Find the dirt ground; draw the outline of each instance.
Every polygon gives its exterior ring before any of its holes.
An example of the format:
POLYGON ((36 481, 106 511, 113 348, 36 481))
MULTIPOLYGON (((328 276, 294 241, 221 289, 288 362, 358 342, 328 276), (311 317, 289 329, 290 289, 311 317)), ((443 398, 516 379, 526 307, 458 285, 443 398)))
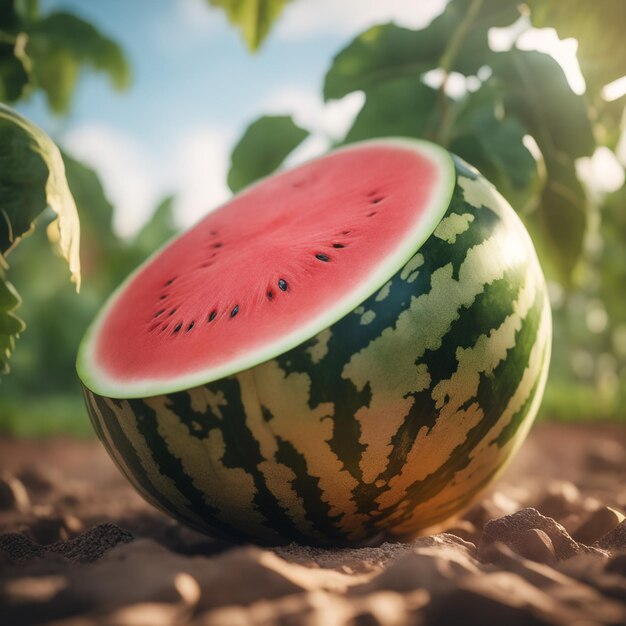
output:
POLYGON ((231 545, 182 527, 145 503, 120 476, 97 441, 51 440, 43 442, 0 440, 0 625, 49 624, 71 626, 242 626, 253 625, 318 626, 482 625, 486 624, 590 626, 626 624, 626 475, 626 425, 577 425, 539 424, 507 472, 483 499, 460 517, 426 536, 404 543, 388 543, 376 548, 326 550, 294 545, 273 549, 231 545))

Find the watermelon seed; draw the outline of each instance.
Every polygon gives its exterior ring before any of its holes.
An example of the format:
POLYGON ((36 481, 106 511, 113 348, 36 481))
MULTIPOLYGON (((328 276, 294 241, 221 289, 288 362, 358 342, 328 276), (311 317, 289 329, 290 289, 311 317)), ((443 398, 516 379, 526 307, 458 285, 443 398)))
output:
POLYGON ((201 267, 204 268, 208 267, 212 265, 212 261, 208 261, 201 264, 201 267))
POLYGON ((158 297, 160 298, 158 299, 163 300, 167 298, 167 294, 163 294, 158 297))
POLYGON ((332 247, 338 249, 345 248, 345 244, 338 243, 334 243, 333 245, 332 243, 332 247))
POLYGON ((195 321, 191 321, 186 330, 187 333, 191 331, 193 328, 195 324, 195 321))
POLYGON ((351 231, 349 230, 344 230, 346 231, 342 231, 343 236, 344 235, 347 235, 351 233, 351 231))
POLYGON ((218 242, 214 244, 213 243, 213 248, 220 248, 224 245, 222 243, 218 242))
POLYGON ((161 331, 159 332, 162 332, 166 330, 169 324, 167 323, 166 323, 161 327, 161 331))
POLYGON ((326 255, 319 253, 314 256, 317 258, 317 259, 323 262, 329 262, 330 260, 330 258, 326 255))
POLYGON ((239 306, 237 304, 232 310, 230 314, 230 317, 233 318, 236 316, 239 310, 239 306))
POLYGON ((153 324, 149 327, 149 332, 151 332, 155 330, 160 324, 158 321, 157 323, 153 324))
POLYGON ((166 311, 162 309, 162 310, 157 311, 154 316, 156 318, 162 315, 162 314, 166 311))
POLYGON ((272 300, 274 295, 272 290, 270 288, 267 292, 267 298, 270 300, 272 300))
POLYGON ((367 216, 367 217, 371 217, 375 216, 377 212, 375 211, 368 213, 367 216))
POLYGON ((377 204, 383 201, 381 200, 384 200, 384 197, 381 196, 374 198, 371 200, 371 204, 377 204))
POLYGON ((164 285, 167 286, 169 286, 174 282, 175 278, 175 277, 166 281, 164 285))
POLYGON ((181 330, 182 326, 182 322, 179 322, 174 329, 173 333, 175 334, 179 332, 181 330))
POLYGON ((287 282, 283 279, 282 278, 278 280, 278 285, 280 290, 285 291, 287 291, 288 286, 287 282))
POLYGON ((170 317, 176 313, 177 309, 178 308, 173 308, 173 310, 172 308, 168 314, 169 317, 170 315, 170 317))
POLYGON ((208 320, 206 321, 210 322, 214 320, 217 314, 217 311, 215 310, 213 310, 208 317, 208 320))

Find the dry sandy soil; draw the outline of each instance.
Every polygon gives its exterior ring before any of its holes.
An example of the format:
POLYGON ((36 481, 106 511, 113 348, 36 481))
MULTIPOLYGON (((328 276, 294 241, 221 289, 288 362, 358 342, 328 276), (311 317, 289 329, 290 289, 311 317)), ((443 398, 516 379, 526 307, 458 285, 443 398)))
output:
POLYGON ((408 543, 388 543, 376 548, 325 550, 293 545, 272 549, 231 545, 186 529, 145 504, 121 478, 97 442, 57 440, 38 442, 0 440, 0 625, 50 624, 72 626, 286 625, 339 626, 458 624, 555 625, 581 626, 626 624, 626 523, 621 512, 626 509, 626 427, 622 425, 575 425, 539 424, 504 477, 479 503, 450 523, 408 543))

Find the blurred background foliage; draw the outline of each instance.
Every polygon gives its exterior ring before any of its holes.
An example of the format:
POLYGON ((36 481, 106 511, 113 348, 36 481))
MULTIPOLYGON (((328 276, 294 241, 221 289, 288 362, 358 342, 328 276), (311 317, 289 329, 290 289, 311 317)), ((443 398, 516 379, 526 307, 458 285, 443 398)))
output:
MULTIPOLYGON (((373 137, 396 135, 427 138, 447 147, 481 170, 511 202, 529 227, 549 280, 555 327, 552 369, 543 408, 543 417, 562 419, 626 419, 626 187, 622 187, 610 193, 586 174, 592 155, 615 153, 624 137, 625 89, 614 98, 606 86, 623 77, 626 70, 626 51, 621 34, 626 20, 626 3, 616 0, 558 2, 554 0, 453 0, 425 29, 413 30, 389 23, 371 27, 350 42, 332 59, 322 88, 327 103, 360 90, 366 98, 341 144, 373 137), (560 65, 548 54, 516 48, 515 40, 531 27, 554 27, 561 38, 574 37, 578 42, 577 55, 586 86, 583 94, 573 92, 560 65), (510 44, 496 49, 489 45, 491 29, 509 27, 510 44)), ((34 234, 2 256, 6 277, 17 287, 24 301, 19 314, 28 324, 11 359, 12 373, 2 379, 0 390, 0 431, 24 435, 58 432, 90 433, 73 367, 77 345, 87 325, 110 292, 137 265, 175 232, 171 197, 164 199, 142 230, 132 239, 121 239, 112 228, 113 209, 95 172, 63 153, 67 179, 80 215, 83 288, 78 297, 69 284, 66 262, 51 255, 46 227, 57 217, 41 198, 45 175, 31 165, 31 190, 41 196, 27 215, 26 226, 40 212, 34 234)), ((84 20, 65 12, 41 15, 36 0, 0 0, 0 102, 15 104, 42 90, 51 109, 61 115, 67 112, 81 71, 92 70, 108 76, 114 88, 128 86, 131 72, 120 47, 84 20)), ((310 131, 287 116, 263 116, 251 124, 233 150, 227 184, 235 191, 291 160, 310 131)), ((289 0, 207 0, 239 28, 249 50, 258 49, 289 0)), ((0 338, 3 332, 2 315, 19 304, 14 287, 0 280, 0 338)), ((0 172, 0 211, 15 191, 0 172)), ((11 155, 0 138, 0 166, 11 155)), ((0 240, 7 235, 7 220, 0 222, 0 240)))

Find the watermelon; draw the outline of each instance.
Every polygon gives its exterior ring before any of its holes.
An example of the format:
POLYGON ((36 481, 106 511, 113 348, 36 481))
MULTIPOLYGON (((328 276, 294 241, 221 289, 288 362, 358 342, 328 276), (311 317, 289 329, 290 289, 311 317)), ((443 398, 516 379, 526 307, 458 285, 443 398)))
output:
POLYGON ((529 236, 511 206, 477 171, 438 146, 418 140, 383 139, 354 144, 256 183, 210 214, 144 262, 113 294, 84 337, 76 360, 87 408, 97 434, 124 475, 154 505, 194 528, 239 540, 270 544, 297 542, 321 545, 358 545, 410 535, 456 514, 496 477, 524 439, 539 407, 548 370, 551 342, 551 317, 545 282, 529 236))

